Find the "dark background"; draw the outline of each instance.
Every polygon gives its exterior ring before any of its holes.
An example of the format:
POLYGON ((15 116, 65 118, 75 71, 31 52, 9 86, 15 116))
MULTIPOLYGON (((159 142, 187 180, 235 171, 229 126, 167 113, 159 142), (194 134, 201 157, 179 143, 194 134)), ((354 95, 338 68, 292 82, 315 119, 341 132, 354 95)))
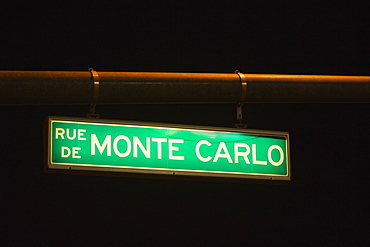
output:
MULTIPOLYGON (((255 245, 293 246, 310 245, 341 246, 365 246, 368 220, 365 216, 365 198, 368 194, 370 104, 244 104, 244 114, 249 128, 257 129, 289 131, 291 136, 291 156, 293 180, 286 185, 236 183, 50 174, 43 172, 43 123, 47 115, 84 117, 89 106, 1 106, 0 145, 1 183, 1 243, 8 246, 15 245, 39 246, 170 245, 205 246, 255 245)), ((152 2, 128 1, 100 1, 81 4, 73 1, 18 2, 14 1, 1 7, 0 70, 50 70, 85 71, 92 66, 97 71, 215 72, 232 73, 236 68, 245 73, 370 75, 369 8, 367 1, 185 1, 152 2)), ((130 105, 96 106, 102 118, 230 127, 235 123, 235 105, 130 105)))

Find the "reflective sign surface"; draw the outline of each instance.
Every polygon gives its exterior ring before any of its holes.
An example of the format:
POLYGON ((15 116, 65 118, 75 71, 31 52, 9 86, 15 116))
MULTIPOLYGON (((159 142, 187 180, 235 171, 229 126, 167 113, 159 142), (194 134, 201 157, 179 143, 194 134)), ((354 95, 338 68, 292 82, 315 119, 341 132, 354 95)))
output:
POLYGON ((290 180, 289 151, 289 135, 285 132, 264 131, 241 129, 192 126, 110 120, 55 117, 49 117, 48 124, 48 166, 52 169, 68 169, 125 172, 164 174, 179 175, 228 177, 266 179, 290 180))

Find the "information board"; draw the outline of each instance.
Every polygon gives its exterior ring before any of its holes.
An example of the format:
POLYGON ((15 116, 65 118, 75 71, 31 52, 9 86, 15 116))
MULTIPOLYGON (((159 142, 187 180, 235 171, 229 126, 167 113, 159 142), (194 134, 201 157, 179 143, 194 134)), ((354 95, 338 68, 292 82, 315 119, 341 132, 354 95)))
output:
POLYGON ((209 176, 218 177, 286 180, 290 180, 289 139, 289 134, 285 132, 254 130, 246 129, 180 125, 112 120, 57 117, 49 117, 47 129, 48 143, 48 168, 53 169, 86 170, 117 172, 142 173, 193 176, 209 176))

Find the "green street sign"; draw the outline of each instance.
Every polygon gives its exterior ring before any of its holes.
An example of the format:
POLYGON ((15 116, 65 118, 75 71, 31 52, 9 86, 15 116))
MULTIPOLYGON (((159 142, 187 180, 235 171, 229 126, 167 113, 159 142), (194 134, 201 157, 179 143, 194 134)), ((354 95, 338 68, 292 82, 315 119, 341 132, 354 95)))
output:
POLYGON ((245 129, 179 125, 111 120, 57 117, 49 117, 47 133, 48 139, 47 165, 49 169, 90 170, 105 172, 122 172, 193 176, 210 176, 217 177, 286 180, 290 180, 289 139, 289 134, 285 132, 267 131, 245 129))

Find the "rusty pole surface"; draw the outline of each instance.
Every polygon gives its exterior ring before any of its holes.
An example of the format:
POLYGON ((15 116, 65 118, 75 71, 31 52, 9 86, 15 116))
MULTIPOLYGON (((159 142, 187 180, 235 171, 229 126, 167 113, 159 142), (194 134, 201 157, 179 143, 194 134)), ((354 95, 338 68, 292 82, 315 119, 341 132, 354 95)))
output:
MULTIPOLYGON (((240 75, 233 73, 175 73, 153 72, 103 72, 97 71, 99 82, 97 104, 147 104, 156 103, 160 104, 181 103, 239 103, 245 94, 241 91, 246 89, 245 103, 370 103, 370 76, 344 76, 310 75, 255 74, 244 74, 246 85, 242 85, 243 81, 240 75)), ((90 104, 97 93, 97 87, 94 87, 94 79, 89 71, 83 72, 57 71, 0 71, 0 105, 73 105, 90 104)))

